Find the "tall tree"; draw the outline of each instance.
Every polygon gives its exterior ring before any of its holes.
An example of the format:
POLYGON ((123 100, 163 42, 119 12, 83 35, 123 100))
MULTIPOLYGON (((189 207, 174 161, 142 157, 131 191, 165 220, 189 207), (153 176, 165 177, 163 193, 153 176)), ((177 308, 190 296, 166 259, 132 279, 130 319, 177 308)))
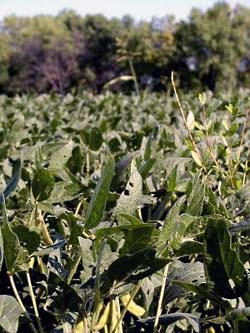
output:
POLYGON ((249 13, 248 9, 241 10, 237 7, 234 11, 228 4, 219 2, 210 9, 203 13, 201 10, 194 9, 192 10, 188 21, 184 21, 179 24, 175 35, 176 43, 176 53, 173 59, 173 66, 181 75, 184 86, 192 88, 197 87, 206 87, 212 90, 219 89, 228 89, 236 86, 238 72, 246 52, 247 40, 247 35, 246 31, 249 31, 249 25, 248 21, 249 13))

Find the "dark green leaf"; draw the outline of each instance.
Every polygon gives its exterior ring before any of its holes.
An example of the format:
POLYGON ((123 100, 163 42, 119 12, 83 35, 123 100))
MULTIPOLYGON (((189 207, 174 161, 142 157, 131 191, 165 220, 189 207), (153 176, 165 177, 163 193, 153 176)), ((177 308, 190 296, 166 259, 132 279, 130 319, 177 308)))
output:
POLYGON ((183 242, 180 246, 180 248, 175 251, 175 256, 179 257, 192 255, 195 254, 202 254, 204 250, 203 243, 195 241, 185 241, 187 242, 183 242))
POLYGON ((145 179, 148 177, 150 171, 156 162, 156 159, 149 159, 138 169, 140 170, 138 170, 142 178, 145 179))
POLYGON ((6 265, 8 271, 12 274, 19 271, 25 271, 29 269, 29 259, 28 252, 25 248, 21 246, 17 235, 13 232, 9 224, 6 212, 5 205, 3 208, 3 218, 2 233, 3 239, 4 257, 6 265))
POLYGON ((113 157, 110 157, 107 162, 102 172, 101 178, 100 178, 93 194, 87 210, 86 217, 85 228, 88 229, 96 227, 99 223, 101 221, 106 204, 109 195, 109 191, 111 183, 114 173, 114 161, 113 157))
POLYGON ((101 146, 103 141, 102 134, 102 133, 99 128, 95 127, 90 130, 89 139, 89 145, 90 149, 95 151, 99 149, 101 146))
POLYGON ((115 281, 117 283, 123 281, 127 283, 134 282, 148 276, 161 269, 166 265, 168 261, 163 259, 159 259, 155 257, 156 251, 150 248, 146 248, 137 252, 133 254, 129 254, 122 256, 115 261, 111 264, 107 271, 102 277, 104 290, 110 289, 115 281))
POLYGON ((231 307, 230 303, 224 300, 211 290, 211 289, 207 284, 195 285, 195 284, 177 280, 173 280, 172 284, 179 286, 187 290, 197 294, 198 296, 206 299, 223 308, 230 310, 232 308, 231 307))
POLYGON ((153 227, 152 225, 140 224, 137 229, 127 230, 125 232, 125 242, 121 250, 120 251, 121 254, 126 254, 130 253, 131 254, 143 249, 147 247, 152 243, 151 239, 153 231, 153 227))
POLYGON ((144 223, 141 220, 134 216, 127 214, 120 214, 120 216, 128 221, 131 225, 136 225, 144 223))
POLYGON ((54 180, 54 176, 52 172, 47 169, 43 168, 36 170, 32 183, 32 190, 34 198, 38 201, 42 201, 47 199, 49 198, 54 186, 55 181, 54 180))
POLYGON ((29 259, 28 252, 25 248, 21 246, 19 240, 17 236, 11 229, 11 228, 7 222, 4 222, 2 228, 3 239, 4 249, 4 257, 7 268, 8 271, 12 274, 19 271, 25 271, 29 269, 29 259))
MULTIPOLYGON (((138 224, 139 223, 135 224, 125 224, 120 226, 114 227, 101 228, 97 230, 96 230, 95 234, 96 238, 96 241, 99 242, 108 237, 114 237, 115 239, 115 235, 116 235, 120 236, 118 237, 119 239, 121 234, 123 238, 124 236, 124 234, 128 231, 135 230, 142 227, 142 223, 138 224)), ((145 227, 152 228, 152 225, 150 224, 145 224, 144 222, 143 226, 145 227)))
POLYGON ((231 299, 241 296, 247 291, 248 283, 247 275, 243 265, 240 260, 236 249, 233 248, 231 236, 228 230, 226 220, 222 219, 220 220, 210 220, 207 225, 205 232, 204 239, 205 260, 206 270, 209 278, 214 284, 214 291, 220 296, 231 299))
POLYGON ((21 246, 27 249, 30 255, 31 254, 35 251, 36 251, 40 244, 40 235, 35 231, 30 230, 26 227, 22 225, 17 225, 12 228, 13 231, 17 236, 19 240, 21 246))
POLYGON ((169 192, 174 192, 176 188, 177 180, 177 171, 178 165, 176 165, 172 170, 168 178, 167 188, 169 192))

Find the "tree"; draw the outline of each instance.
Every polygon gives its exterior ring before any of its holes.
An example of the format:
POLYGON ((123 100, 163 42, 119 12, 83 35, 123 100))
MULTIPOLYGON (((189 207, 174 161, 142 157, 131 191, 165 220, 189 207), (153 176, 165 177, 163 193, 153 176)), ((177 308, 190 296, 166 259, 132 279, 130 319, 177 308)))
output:
POLYGON ((124 30, 122 36, 117 41, 118 49, 117 53, 119 61, 123 63, 123 70, 129 68, 131 73, 138 78, 137 80, 142 88, 149 87, 155 90, 166 89, 165 81, 166 77, 170 74, 171 70, 169 63, 175 47, 173 32, 175 28, 175 24, 172 18, 167 17, 159 20, 155 18, 150 23, 142 21, 139 25, 135 25, 126 30, 124 30))
POLYGON ((202 90, 209 89, 214 91, 232 89, 237 86, 247 86, 250 82, 250 9, 237 5, 233 10, 227 3, 219 2, 205 12, 197 9, 192 10, 188 20, 176 23, 173 16, 166 16, 161 18, 153 17, 150 22, 143 21, 137 22, 129 14, 120 19, 109 19, 101 15, 89 15, 82 17, 72 10, 61 11, 57 16, 43 15, 28 17, 7 16, 0 25, 0 92, 6 92, 10 94, 26 92, 46 92, 53 91, 63 93, 76 86, 82 89, 90 89, 95 93, 99 93, 107 82, 118 82, 120 77, 127 78, 125 89, 129 90, 150 89, 156 91, 166 90, 170 82, 170 74, 173 69, 180 78, 181 88, 202 90), (131 74, 134 79, 134 85, 131 79, 131 74))
POLYGON ((8 82, 9 76, 8 72, 10 55, 10 40, 6 35, 1 32, 0 33, 0 92, 1 92, 5 84, 8 82))
POLYGON ((121 22, 117 19, 113 19, 109 20, 102 15, 95 15, 93 16, 89 15, 84 18, 82 31, 84 36, 85 42, 81 55, 78 58, 79 68, 83 70, 85 74, 85 79, 90 82, 89 79, 91 77, 96 79, 92 83, 92 90, 98 92, 100 91, 102 87, 106 82, 119 75, 119 67, 116 61, 116 38, 121 34, 121 22))
POLYGON ((176 52, 173 58, 173 68, 180 73, 184 87, 195 88, 208 88, 212 90, 221 89, 227 90, 236 86, 239 67, 246 51, 247 39, 246 32, 249 28, 245 15, 247 8, 243 11, 231 9, 228 4, 219 2, 204 13, 198 9, 193 9, 187 22, 184 21, 179 24, 175 34, 176 44, 176 52), (245 17, 244 21, 241 20, 245 17))

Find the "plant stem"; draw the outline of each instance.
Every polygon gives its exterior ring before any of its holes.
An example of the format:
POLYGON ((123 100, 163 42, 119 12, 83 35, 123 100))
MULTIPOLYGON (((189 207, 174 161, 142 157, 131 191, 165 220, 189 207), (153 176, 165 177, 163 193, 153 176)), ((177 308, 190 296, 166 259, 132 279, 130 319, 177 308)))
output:
POLYGON ((86 156, 86 172, 87 178, 89 178, 90 172, 90 160, 89 149, 87 149, 86 156))
POLYGON ((153 333, 157 333, 157 328, 159 323, 159 319, 162 311, 162 306, 163 300, 166 284, 167 276, 168 274, 169 264, 167 264, 164 269, 163 277, 162 282, 162 283, 158 305, 155 319, 153 333))
POLYGON ((35 327, 32 322, 30 317, 19 295, 16 287, 14 279, 12 274, 8 274, 9 280, 14 294, 18 302, 24 313, 24 314, 28 321, 31 329, 33 333, 38 333, 35 327))
POLYGON ((136 93, 139 97, 140 93, 140 92, 137 78, 133 63, 133 62, 129 57, 128 61, 131 73, 133 77, 135 85, 136 93))
POLYGON ((77 216, 78 214, 82 203, 80 201, 77 206, 76 210, 74 214, 74 216, 77 216))
POLYGON ((26 276, 28 284, 29 292, 32 302, 36 319, 39 330, 40 333, 44 333, 44 331, 41 322, 37 305, 35 296, 33 290, 33 289, 29 272, 26 272, 26 276))
POLYGON ((248 159, 245 163, 245 170, 243 174, 242 186, 244 186, 246 183, 247 170, 248 166, 248 159))
POLYGON ((249 108, 246 113, 245 121, 244 122, 242 131, 241 135, 241 139, 239 148, 237 154, 237 160, 240 161, 240 158, 243 147, 243 143, 245 135, 247 123, 249 115, 249 110, 250 112, 249 108))
MULTIPOLYGON (((214 152, 214 148, 212 143, 211 143, 209 135, 207 126, 205 126, 206 143, 207 143, 209 153, 213 160, 216 166, 218 171, 220 172, 221 171, 220 168, 219 164, 216 158, 216 153, 214 152)), ((204 108, 203 110, 203 122, 205 125, 206 121, 206 113, 204 108)))
MULTIPOLYGON (((186 128, 188 132, 189 138, 192 144, 194 150, 198 155, 201 160, 201 153, 197 146, 195 142, 192 134, 188 126, 185 114, 179 98, 179 96, 176 87, 174 79, 174 74, 172 70, 171 75, 171 81, 174 92, 178 106, 180 111, 186 128)), ((206 170, 205 166, 203 166, 205 170, 206 170)))

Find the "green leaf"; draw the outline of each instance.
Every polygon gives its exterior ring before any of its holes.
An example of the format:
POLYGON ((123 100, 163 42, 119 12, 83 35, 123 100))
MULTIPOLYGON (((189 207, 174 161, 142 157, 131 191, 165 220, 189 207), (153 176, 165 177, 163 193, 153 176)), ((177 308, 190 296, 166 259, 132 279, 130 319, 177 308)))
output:
POLYGON ((151 275, 157 271, 163 268, 169 261, 165 259, 160 259, 156 258, 156 251, 151 248, 146 248, 135 253, 122 256, 116 260, 111 264, 106 272, 102 276, 102 285, 103 291, 107 292, 114 284, 122 281, 128 283, 137 281, 151 275))
POLYGON ((132 225, 136 225, 140 224, 139 225, 143 224, 143 222, 141 220, 134 216, 127 214, 120 214, 120 216, 126 220, 132 225))
POLYGON ((57 203, 61 203, 66 201, 70 201, 80 196, 80 190, 79 186, 75 183, 69 183, 64 181, 60 181, 55 183, 53 188, 49 197, 46 201, 46 203, 50 203, 52 204, 57 203))
POLYGON ((205 300, 209 300, 214 303, 214 304, 226 309, 230 310, 232 308, 231 307, 230 303, 224 300, 217 295, 217 294, 210 290, 209 286, 206 284, 196 285, 192 283, 182 281, 178 280, 173 280, 172 283, 174 285, 179 286, 187 290, 197 294, 198 296, 207 299, 205 300))
POLYGON ((151 226, 147 224, 140 224, 137 228, 130 230, 126 230, 125 233, 125 242, 120 252, 122 254, 134 253, 147 247, 152 243, 151 239, 154 227, 151 224, 151 226))
POLYGON ((232 136, 238 131, 239 125, 238 123, 233 123, 229 129, 228 132, 229 136, 232 136))
POLYGON ((34 198, 38 201, 43 201, 49 198, 54 186, 55 181, 53 173, 47 169, 43 168, 36 170, 32 183, 32 190, 34 198))
POLYGON ((234 105, 231 103, 225 106, 226 110, 232 114, 233 114, 234 105))
POLYGON ((21 246, 23 246, 26 250, 27 248, 28 253, 31 254, 38 249, 38 248, 40 244, 40 235, 35 231, 29 230, 26 226, 22 225, 16 225, 18 226, 13 226, 12 230, 17 236, 19 240, 21 246))
POLYGON ((145 179, 148 177, 150 171, 156 162, 156 159, 153 159, 152 158, 148 159, 139 169, 139 172, 142 178, 145 179))
POLYGON ((78 239, 81 251, 82 262, 83 270, 81 275, 81 279, 84 283, 85 282, 92 276, 92 272, 94 263, 93 255, 92 246, 93 245, 91 240, 83 238, 84 237, 78 237, 78 239))
POLYGON ((233 326, 235 331, 237 332, 244 333, 249 333, 250 325, 250 319, 249 321, 250 315, 250 307, 246 307, 244 308, 236 309, 230 312, 226 315, 226 320, 227 320, 232 323, 232 327, 233 326))
POLYGON ((113 215, 118 217, 118 220, 120 224, 124 223, 124 219, 119 216, 120 214, 124 214, 125 213, 131 215, 133 215, 138 207, 141 203, 142 195, 142 178, 140 174, 137 169, 135 160, 133 160, 131 164, 131 174, 128 182, 125 189, 117 201, 117 204, 115 208, 114 207, 113 215))
POLYGON ((173 225, 173 228, 171 232, 169 240, 172 247, 172 248, 176 250, 180 248, 182 240, 184 237, 189 226, 197 220, 196 218, 188 214, 184 213, 185 214, 181 214, 177 219, 175 225, 173 225))
POLYGON ((210 220, 207 225, 204 237, 205 264, 208 277, 214 284, 214 291, 220 296, 231 299, 242 296, 247 291, 248 283, 247 274, 236 250, 232 246, 232 239, 228 229, 226 221, 222 218, 219 220, 210 220))
POLYGON ((3 204, 4 202, 16 188, 20 179, 21 175, 22 164, 23 163, 19 162, 16 170, 14 174, 11 178, 7 184, 6 188, 5 189, 1 195, 0 193, 0 204, 3 204))
POLYGON ((89 136, 89 146, 91 150, 97 151, 101 146, 103 142, 102 134, 99 128, 95 127, 93 128, 91 128, 89 136))
MULTIPOLYGON (((159 324, 166 327, 167 326, 180 320, 186 319, 193 328, 194 332, 200 332, 199 323, 198 319, 193 315, 188 313, 184 313, 178 312, 177 313, 165 314, 160 316, 159 319, 159 324)), ((137 326, 139 322, 139 324, 144 326, 146 328, 147 326, 152 327, 153 327, 154 323, 155 323, 156 317, 148 317, 150 318, 139 320, 137 322, 137 326)))
POLYGON ((113 157, 110 157, 107 162, 102 172, 101 178, 100 178, 93 194, 87 210, 86 217, 85 228, 88 229, 96 227, 102 219, 104 210, 106 206, 106 202, 109 195, 109 191, 111 183, 114 173, 114 165, 115 165, 113 157))
POLYGON ((233 321, 243 319, 246 317, 250 317, 250 307, 244 307, 246 308, 242 308, 234 310, 230 312, 226 315, 226 319, 230 321, 233 321))
POLYGON ((6 214, 5 208, 4 206, 3 211, 4 221, 2 227, 3 242, 4 252, 4 257, 8 272, 12 274, 19 271, 27 271, 29 268, 29 259, 28 252, 25 248, 21 246, 17 235, 13 232, 8 222, 6 214))
POLYGON ((227 216, 228 214, 226 209, 222 202, 222 200, 207 186, 205 186, 205 196, 203 205, 205 206, 203 208, 205 215, 211 215, 218 214, 227 216))
POLYGON ((116 175, 123 175, 124 173, 127 169, 131 163, 134 158, 139 154, 135 152, 131 153, 129 153, 120 160, 115 164, 115 171, 116 175))
POLYGON ((0 295, 0 328, 2 328, 5 332, 10 333, 16 333, 18 328, 18 322, 19 318, 23 311, 18 303, 15 299, 14 297, 6 295, 0 295))
POLYGON ((62 169, 67 162, 71 156, 73 148, 73 143, 72 141, 60 148, 55 152, 54 152, 50 158, 49 165, 49 169, 54 170, 58 170, 62 169))
POLYGON ((172 192, 171 193, 175 191, 177 182, 177 171, 178 165, 176 165, 172 170, 168 178, 167 185, 168 192, 172 192))
POLYGON ((143 223, 137 224, 124 224, 120 226, 115 227, 101 228, 95 231, 96 242, 97 244, 101 242, 103 239, 111 237, 118 240, 124 237, 125 233, 132 230, 140 229, 142 226, 143 225, 145 227, 152 228, 152 225, 150 224, 143 223))
POLYGON ((195 254, 202 254, 204 250, 203 243, 195 241, 185 241, 187 242, 183 242, 180 246, 180 248, 175 251, 175 256, 178 257, 187 256, 195 254))
POLYGON ((199 216, 203 213, 202 212, 204 202, 205 192, 205 188, 204 184, 201 184, 199 180, 198 176, 196 176, 193 182, 192 191, 190 195, 188 196, 187 201, 187 206, 186 213, 193 216, 199 216))
POLYGON ((171 264, 169 269, 167 285, 165 291, 164 296, 164 300, 165 304, 167 304, 175 299, 185 295, 185 291, 179 286, 171 284, 175 280, 184 281, 182 282, 192 283, 195 285, 199 285, 205 282, 205 276, 203 263, 199 262, 200 261, 184 263, 178 260, 174 260, 171 264))
POLYGON ((176 201, 169 211, 164 223, 163 227, 158 240, 157 245, 158 254, 162 254, 169 244, 169 240, 174 237, 174 230, 176 230, 176 223, 179 217, 182 206, 186 198, 187 197, 183 196, 176 201))
POLYGON ((150 137, 147 138, 145 137, 144 136, 141 148, 141 153, 144 160, 145 161, 149 160, 151 156, 152 148, 152 138, 150 137))

